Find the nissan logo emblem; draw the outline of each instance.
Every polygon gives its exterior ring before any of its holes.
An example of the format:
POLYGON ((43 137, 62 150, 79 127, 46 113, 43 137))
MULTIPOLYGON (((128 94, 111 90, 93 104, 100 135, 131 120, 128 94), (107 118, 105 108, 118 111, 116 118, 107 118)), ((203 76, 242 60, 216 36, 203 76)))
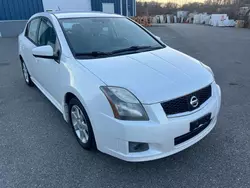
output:
POLYGON ((190 100, 190 105, 194 108, 198 106, 199 105, 199 101, 197 97, 196 96, 192 96, 190 100))

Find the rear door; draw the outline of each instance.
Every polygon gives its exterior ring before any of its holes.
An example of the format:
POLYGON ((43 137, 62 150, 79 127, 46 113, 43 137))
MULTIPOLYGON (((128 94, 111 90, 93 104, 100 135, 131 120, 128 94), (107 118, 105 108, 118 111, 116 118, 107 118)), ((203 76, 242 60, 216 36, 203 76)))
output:
POLYGON ((37 47, 37 42, 38 30, 41 20, 40 18, 34 18, 28 23, 26 29, 22 43, 21 42, 20 47, 23 53, 22 56, 26 65, 31 76, 36 79, 35 70, 36 59, 33 55, 32 50, 33 48, 37 47))

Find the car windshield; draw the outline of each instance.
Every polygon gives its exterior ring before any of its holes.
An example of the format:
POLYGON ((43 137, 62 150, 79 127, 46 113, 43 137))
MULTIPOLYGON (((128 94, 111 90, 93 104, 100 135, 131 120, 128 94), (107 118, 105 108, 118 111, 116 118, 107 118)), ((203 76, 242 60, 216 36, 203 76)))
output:
POLYGON ((65 34, 70 47, 76 58, 92 58, 115 55, 119 55, 139 52, 146 51, 163 48, 164 46, 161 44, 150 35, 137 25, 128 19, 126 18, 104 18, 101 17, 97 18, 80 18, 60 19, 60 22, 65 34))

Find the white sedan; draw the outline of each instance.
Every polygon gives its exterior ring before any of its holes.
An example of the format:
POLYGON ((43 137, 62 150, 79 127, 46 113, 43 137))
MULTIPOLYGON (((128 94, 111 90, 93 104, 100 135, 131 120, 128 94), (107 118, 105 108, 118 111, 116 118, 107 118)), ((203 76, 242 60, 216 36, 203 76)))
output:
POLYGON ((103 152, 127 161, 143 161, 152 160, 168 156, 178 152, 196 143, 208 134, 216 124, 221 102, 221 94, 220 87, 216 84, 212 70, 197 60, 167 46, 159 38, 128 18, 119 15, 100 13, 53 12, 49 13, 39 13, 31 17, 24 30, 19 36, 19 55, 25 82, 30 86, 36 85, 41 91, 56 107, 62 113, 65 120, 71 124, 76 137, 81 146, 86 149, 96 148, 103 152))

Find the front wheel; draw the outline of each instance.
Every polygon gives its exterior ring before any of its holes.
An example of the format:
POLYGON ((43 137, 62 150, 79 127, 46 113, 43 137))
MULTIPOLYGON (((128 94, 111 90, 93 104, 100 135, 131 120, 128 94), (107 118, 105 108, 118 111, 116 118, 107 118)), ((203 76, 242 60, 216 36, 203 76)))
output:
POLYGON ((88 149, 95 148, 95 140, 91 124, 87 114, 85 110, 79 100, 75 98, 74 98, 70 100, 69 104, 70 122, 72 126, 74 133, 77 139, 80 144, 84 149, 88 149))

